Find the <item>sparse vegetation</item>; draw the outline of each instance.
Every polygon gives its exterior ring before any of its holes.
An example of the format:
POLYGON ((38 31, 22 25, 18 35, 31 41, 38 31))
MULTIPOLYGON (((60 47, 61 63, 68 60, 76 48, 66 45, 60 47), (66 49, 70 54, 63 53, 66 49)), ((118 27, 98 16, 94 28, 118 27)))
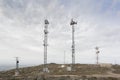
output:
POLYGON ((112 66, 113 70, 113 74, 114 73, 120 74, 120 65, 114 65, 112 66))
MULTIPOLYGON (((66 80, 69 78, 71 78, 68 76, 72 75, 82 76, 81 77, 83 78, 83 76, 85 76, 84 78, 88 78, 87 77, 87 75, 91 76, 96 75, 93 77, 88 79, 91 80, 96 80, 97 78, 96 74, 97 75, 109 75, 108 71, 109 72, 111 72, 113 74, 118 73, 116 74, 120 74, 120 66, 118 65, 114 65, 110 68, 105 67, 101 67, 96 65, 89 64, 91 65, 85 64, 76 64, 75 67, 75 71, 67 71, 66 67, 71 65, 67 64, 66 63, 65 67, 61 67, 61 64, 56 64, 50 63, 52 64, 48 64, 48 67, 50 71, 47 75, 50 75, 55 77, 60 75, 63 76, 63 77, 62 77, 59 79, 57 80, 65 80, 64 78, 64 76, 66 77, 68 78, 66 80), (66 76, 64 75, 68 75, 66 76)), ((0 78, 4 78, 2 79, 0 79, 1 80, 38 80, 39 77, 40 79, 41 80, 42 77, 42 79, 46 76, 44 76, 42 71, 43 67, 43 65, 39 65, 39 66, 28 67, 22 68, 19 69, 20 73, 20 76, 16 77, 14 75, 15 69, 7 71, 4 71, 0 72, 0 78)), ((108 77, 109 79, 110 80, 117 80, 117 77, 116 79, 112 77, 108 77)), ((52 79, 49 76, 49 80, 52 80, 54 78, 52 76, 52 79)), ((101 79, 104 80, 106 79, 101 79)))

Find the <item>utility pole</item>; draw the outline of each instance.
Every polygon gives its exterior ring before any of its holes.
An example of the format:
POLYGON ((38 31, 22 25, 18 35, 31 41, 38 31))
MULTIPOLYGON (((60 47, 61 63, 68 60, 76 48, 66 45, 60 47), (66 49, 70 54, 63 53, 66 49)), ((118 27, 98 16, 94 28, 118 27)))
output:
POLYGON ((78 23, 74 21, 73 20, 72 18, 70 24, 72 27, 72 71, 74 71, 75 58, 75 47, 74 34, 75 30, 74 25, 78 23))
POLYGON ((96 63, 98 66, 99 62, 99 56, 100 50, 99 52, 99 47, 94 48, 96 49, 96 63))
POLYGON ((16 67, 15 76, 18 76, 19 74, 19 60, 17 56, 16 59, 16 67))
POLYGON ((43 22, 45 23, 44 32, 44 45, 43 43, 44 49, 44 65, 43 72, 48 72, 47 61, 47 50, 48 42, 47 44, 48 38, 48 27, 49 23, 47 19, 43 22))

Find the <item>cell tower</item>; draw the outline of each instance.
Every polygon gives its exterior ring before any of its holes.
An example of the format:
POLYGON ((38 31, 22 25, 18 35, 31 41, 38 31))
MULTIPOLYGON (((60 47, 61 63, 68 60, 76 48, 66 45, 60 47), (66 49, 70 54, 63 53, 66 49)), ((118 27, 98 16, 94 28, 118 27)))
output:
POLYGON ((16 67, 15 76, 18 76, 19 74, 19 60, 17 56, 16 59, 16 67))
POLYGON ((75 58, 75 47, 74 34, 75 30, 74 25, 78 23, 74 21, 73 20, 72 18, 70 24, 72 27, 72 72, 74 70, 75 58))
POLYGON ((96 63, 98 66, 99 62, 99 56, 100 50, 99 52, 99 47, 94 48, 96 49, 96 63))
POLYGON ((45 23, 44 32, 44 45, 43 43, 44 49, 44 66, 43 70, 44 72, 48 72, 47 61, 47 49, 48 43, 47 45, 48 35, 48 25, 49 23, 47 19, 43 22, 45 23))

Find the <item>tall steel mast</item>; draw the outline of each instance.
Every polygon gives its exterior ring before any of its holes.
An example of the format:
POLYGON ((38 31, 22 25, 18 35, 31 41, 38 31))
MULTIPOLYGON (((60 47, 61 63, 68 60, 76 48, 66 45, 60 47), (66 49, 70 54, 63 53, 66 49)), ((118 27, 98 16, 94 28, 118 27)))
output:
POLYGON ((98 66, 99 62, 99 56, 100 50, 99 52, 99 47, 94 48, 96 49, 96 63, 98 66))
POLYGON ((75 47, 74 34, 75 30, 74 25, 78 23, 74 21, 73 20, 72 18, 70 24, 72 27, 72 70, 74 70, 75 58, 75 47))
POLYGON ((16 59, 16 67, 15 76, 18 76, 19 74, 19 60, 17 56, 16 59))
POLYGON ((43 22, 45 23, 44 32, 44 45, 43 43, 44 49, 44 67, 43 71, 46 72, 48 72, 47 61, 47 50, 48 42, 47 44, 48 38, 48 25, 49 23, 47 19, 43 22))

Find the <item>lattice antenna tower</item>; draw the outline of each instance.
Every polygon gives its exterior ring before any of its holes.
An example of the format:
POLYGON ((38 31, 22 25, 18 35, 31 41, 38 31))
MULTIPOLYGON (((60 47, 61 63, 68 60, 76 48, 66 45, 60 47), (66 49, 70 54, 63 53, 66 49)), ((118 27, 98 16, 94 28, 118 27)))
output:
POLYGON ((18 57, 14 57, 16 58, 16 67, 15 76, 18 76, 19 74, 19 58, 18 57))
POLYGON ((44 45, 43 43, 44 49, 44 66, 43 70, 44 72, 48 72, 47 61, 47 52, 48 40, 48 29, 49 21, 47 19, 43 22, 45 23, 44 32, 44 45))
POLYGON ((95 47, 96 51, 96 63, 98 66, 99 62, 99 56, 100 50, 99 52, 99 47, 95 47))
POLYGON ((72 18, 70 24, 72 27, 72 70, 74 70, 75 58, 75 46, 74 35, 75 29, 74 25, 78 23, 74 21, 73 20, 72 18))

